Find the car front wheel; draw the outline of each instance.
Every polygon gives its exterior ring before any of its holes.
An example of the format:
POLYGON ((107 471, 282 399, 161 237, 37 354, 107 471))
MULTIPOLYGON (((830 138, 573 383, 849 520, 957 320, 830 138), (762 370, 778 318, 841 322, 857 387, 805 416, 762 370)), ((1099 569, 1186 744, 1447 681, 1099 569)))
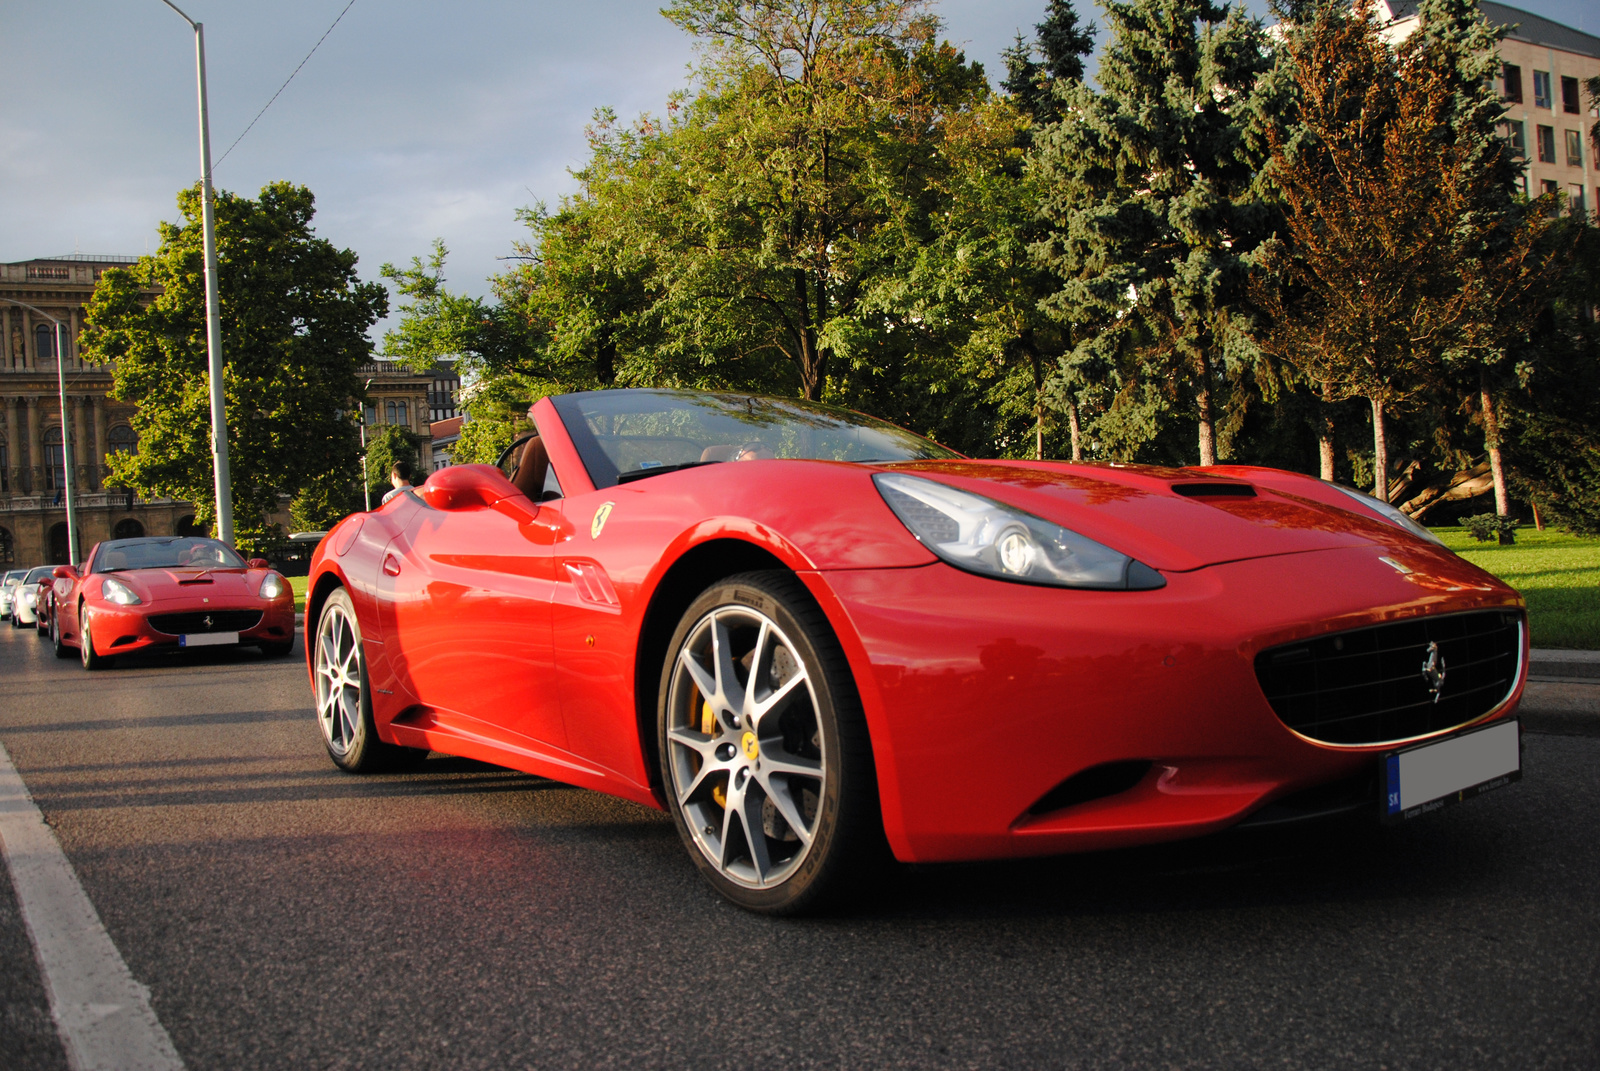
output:
POLYGON ((52 643, 54 656, 61 659, 70 658, 73 652, 63 641, 56 616, 52 616, 49 628, 49 635, 52 643))
POLYGON ((80 607, 80 630, 79 647, 82 665, 86 671, 94 671, 109 668, 115 663, 111 656, 101 656, 95 650, 91 632, 90 615, 80 607))
POLYGON ((379 738, 374 722, 367 671, 358 620, 349 594, 342 588, 331 593, 321 609, 314 640, 314 680, 317 717, 325 745, 334 763, 350 773, 368 773, 409 766, 426 757, 426 751, 388 744, 379 738))
POLYGON ((688 609, 670 642, 658 695, 658 742, 663 786, 680 835, 705 879, 729 900, 754 911, 785 915, 816 910, 849 894, 885 856, 870 743, 849 668, 824 615, 798 579, 781 571, 741 574, 708 588, 688 609))

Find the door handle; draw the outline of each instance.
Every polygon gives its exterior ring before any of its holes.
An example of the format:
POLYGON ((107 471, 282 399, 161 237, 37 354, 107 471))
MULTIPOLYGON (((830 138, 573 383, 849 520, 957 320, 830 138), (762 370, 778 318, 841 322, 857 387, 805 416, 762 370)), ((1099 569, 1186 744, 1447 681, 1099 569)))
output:
POLYGON ((398 576, 401 571, 401 564, 399 559, 392 553, 387 553, 383 561, 382 566, 383 571, 386 575, 393 576, 398 576))

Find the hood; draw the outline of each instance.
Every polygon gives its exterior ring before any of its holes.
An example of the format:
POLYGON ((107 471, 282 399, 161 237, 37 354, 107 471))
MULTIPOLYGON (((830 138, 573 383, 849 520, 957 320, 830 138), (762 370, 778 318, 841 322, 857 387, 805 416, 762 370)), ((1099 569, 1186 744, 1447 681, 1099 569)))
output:
POLYGON ((169 599, 188 599, 253 596, 258 592, 267 570, 150 568, 103 574, 127 585, 146 602, 169 599))
POLYGON ((1414 536, 1384 522, 1243 479, 1200 469, 1176 469, 1109 463, 962 461, 886 464, 883 469, 921 475, 1025 511, 1068 528, 1161 570, 1182 572, 1224 562, 1328 549, 1420 543, 1414 536))

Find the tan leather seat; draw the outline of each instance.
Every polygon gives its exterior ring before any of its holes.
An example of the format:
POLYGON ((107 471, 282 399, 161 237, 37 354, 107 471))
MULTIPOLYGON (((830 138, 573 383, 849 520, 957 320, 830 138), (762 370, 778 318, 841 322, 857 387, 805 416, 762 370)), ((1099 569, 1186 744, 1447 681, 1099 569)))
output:
POLYGON ((515 477, 513 482, 517 489, 533 501, 538 502, 542 494, 549 465, 548 453, 540 437, 536 435, 529 439, 523 447, 515 477))
POLYGON ((703 462, 723 462, 732 461, 740 448, 735 445, 716 445, 707 447, 703 450, 699 460, 703 462))

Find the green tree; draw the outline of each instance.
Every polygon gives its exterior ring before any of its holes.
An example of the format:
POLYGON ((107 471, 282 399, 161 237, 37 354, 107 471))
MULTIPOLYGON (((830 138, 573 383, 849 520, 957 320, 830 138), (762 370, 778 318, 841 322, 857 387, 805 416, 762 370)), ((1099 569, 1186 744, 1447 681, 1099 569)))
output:
MULTIPOLYGON (((388 309, 383 286, 358 281, 355 253, 336 248, 313 232, 314 197, 306 188, 278 182, 263 188, 256 201, 218 190, 215 203, 225 395, 236 531, 241 547, 255 547, 272 537, 267 520, 282 495, 294 496, 329 472, 354 471, 358 443, 352 407, 363 392, 355 368, 372 356, 367 331, 388 309)), ((214 523, 200 193, 197 186, 178 194, 182 222, 161 224, 161 247, 129 269, 108 269, 97 284, 86 318, 85 357, 114 366, 114 397, 138 405, 133 421, 141 450, 111 455, 111 480, 150 496, 165 495, 192 501, 202 524, 214 523), (160 291, 153 301, 144 300, 149 287, 160 291)))
POLYGON ((1390 486, 1388 427, 1397 406, 1429 403, 1452 390, 1447 357, 1474 364, 1466 392, 1481 399, 1485 435, 1505 507, 1490 378, 1514 339, 1549 300, 1543 239, 1547 217, 1510 197, 1516 170, 1493 127, 1502 109, 1482 82, 1492 65, 1493 35, 1477 14, 1456 0, 1424 0, 1422 28, 1396 50, 1384 40, 1369 0, 1350 10, 1323 4, 1308 25, 1291 26, 1283 39, 1298 85, 1298 110, 1292 123, 1272 132, 1272 178, 1285 206, 1284 240, 1268 247, 1262 261, 1272 272, 1258 292, 1273 321, 1261 341, 1325 388, 1325 399, 1365 397, 1373 415, 1373 493, 1387 500, 1390 486))
POLYGON ((375 506, 392 487, 390 476, 392 466, 398 462, 406 462, 417 476, 416 482, 420 483, 424 473, 419 452, 419 440, 413 433, 397 425, 384 424, 368 427, 366 436, 365 477, 368 491, 375 506))
POLYGON ((1051 231, 1034 247, 1041 262, 1059 278, 1059 291, 1049 301, 1064 322, 1080 322, 1091 314, 1101 326, 1081 362, 1117 361, 1116 398, 1100 433, 1129 443, 1154 436, 1171 410, 1195 420, 1201 464, 1216 463, 1220 413, 1219 377, 1243 378, 1256 355, 1247 335, 1248 281, 1267 215, 1258 178, 1260 151, 1253 141, 1255 88, 1271 62, 1261 27, 1232 8, 1200 0, 1129 0, 1105 5, 1111 33, 1099 67, 1100 94, 1078 84, 1059 93, 1061 120, 1037 134, 1033 162, 1051 231))

